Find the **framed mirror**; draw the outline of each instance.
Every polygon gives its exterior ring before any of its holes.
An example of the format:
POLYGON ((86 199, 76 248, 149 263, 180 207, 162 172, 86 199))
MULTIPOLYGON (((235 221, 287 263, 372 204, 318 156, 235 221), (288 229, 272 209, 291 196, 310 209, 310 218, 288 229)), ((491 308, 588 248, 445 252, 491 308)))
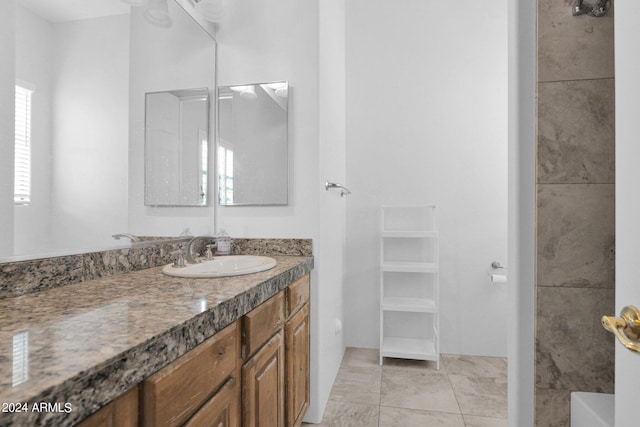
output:
POLYGON ((289 184, 288 151, 288 106, 289 86, 287 81, 218 87, 218 133, 217 148, 218 170, 218 194, 219 204, 225 206, 252 205, 287 205, 289 184))
POLYGON ((200 88, 147 93, 145 97, 145 206, 207 206, 209 92, 207 88, 200 88))

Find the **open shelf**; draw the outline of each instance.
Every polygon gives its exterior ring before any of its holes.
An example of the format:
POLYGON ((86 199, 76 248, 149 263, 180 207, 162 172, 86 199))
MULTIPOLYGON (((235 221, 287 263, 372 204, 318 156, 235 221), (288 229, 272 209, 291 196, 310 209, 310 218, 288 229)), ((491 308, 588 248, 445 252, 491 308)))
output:
POLYGON ((434 299, 405 297, 384 297, 382 307, 384 311, 395 311, 412 312, 433 313, 437 313, 437 306, 434 299))
POLYGON ((425 262, 415 262, 395 261, 390 262, 384 262, 382 265, 382 272, 396 272, 419 273, 433 273, 438 272, 438 268, 437 264, 433 263, 425 262))
POLYGON ((422 360, 429 360, 438 361, 439 355, 436 349, 434 340, 430 339, 407 338, 395 337, 383 337, 381 352, 381 357, 387 357, 411 359, 422 360))
POLYGON ((427 206, 383 206, 381 210, 380 287, 380 365, 386 357, 435 361, 438 369, 440 365, 439 354, 439 282, 438 227, 435 204, 427 206))

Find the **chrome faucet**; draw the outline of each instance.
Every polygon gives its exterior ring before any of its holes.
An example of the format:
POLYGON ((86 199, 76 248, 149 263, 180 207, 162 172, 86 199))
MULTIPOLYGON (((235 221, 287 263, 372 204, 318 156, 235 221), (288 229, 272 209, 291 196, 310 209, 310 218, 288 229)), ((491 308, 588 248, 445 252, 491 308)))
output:
POLYGON ((128 233, 119 233, 121 234, 116 234, 112 235, 113 238, 117 240, 118 240, 123 237, 129 238, 131 241, 132 242, 136 242, 138 241, 138 237, 128 233))
POLYGON ((185 258, 188 263, 197 263, 202 260, 198 258, 200 254, 194 254, 194 247, 196 242, 203 240, 211 240, 215 243, 207 244, 206 246, 206 250, 204 254, 205 259, 209 260, 213 259, 213 254, 211 248, 215 247, 217 246, 216 237, 210 236, 196 236, 190 240, 187 244, 186 249, 186 253, 185 258))

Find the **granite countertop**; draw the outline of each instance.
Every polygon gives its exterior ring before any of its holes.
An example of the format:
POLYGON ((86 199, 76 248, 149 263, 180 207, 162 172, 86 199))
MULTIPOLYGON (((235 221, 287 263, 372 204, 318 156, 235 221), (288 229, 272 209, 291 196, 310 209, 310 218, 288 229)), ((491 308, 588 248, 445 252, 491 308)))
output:
POLYGON ((0 405, 0 425, 48 425, 65 426, 74 424, 162 367, 174 360, 280 291, 313 268, 313 258, 300 256, 274 256, 278 265, 271 270, 243 276, 209 279, 190 279, 170 277, 162 274, 160 267, 64 286, 0 301, 0 405), (14 413, 9 404, 26 404, 27 412, 14 413), (50 404, 44 412, 33 411, 33 404, 50 404))

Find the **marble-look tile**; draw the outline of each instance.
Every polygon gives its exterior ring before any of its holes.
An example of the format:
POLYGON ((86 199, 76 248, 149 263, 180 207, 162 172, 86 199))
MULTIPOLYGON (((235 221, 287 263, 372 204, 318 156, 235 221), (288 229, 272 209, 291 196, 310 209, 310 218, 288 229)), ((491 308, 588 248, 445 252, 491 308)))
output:
POLYGON ((507 379, 507 363, 506 358, 496 357, 470 356, 462 355, 442 355, 442 361, 447 373, 451 375, 473 376, 482 377, 507 379))
POLYGON ((615 287, 615 217, 614 208, 615 184, 539 184, 537 195, 537 282, 539 286, 557 286, 611 288, 615 287))
POLYGON ((535 397, 536 404, 535 415, 535 427, 570 427, 570 391, 564 390, 559 390, 536 388, 535 397))
POLYGON ((339 402, 330 400, 327 405, 324 415, 323 420, 320 424, 311 424, 303 423, 302 426, 325 427, 367 427, 378 426, 379 420, 379 406, 339 402))
POLYGON ((344 354, 341 365, 343 367, 359 367, 363 368, 368 367, 380 367, 379 362, 379 349, 373 349, 359 348, 347 347, 344 354))
POLYGON ((507 418, 507 382, 506 378, 496 378, 470 377, 459 375, 449 375, 450 380, 462 414, 501 418, 507 418))
POLYGON ((615 131, 614 79, 609 79, 542 83, 538 84, 538 143, 537 182, 542 183, 613 183, 615 172, 615 131))
POLYGON ((460 409, 456 400, 451 384, 447 375, 436 371, 409 369, 383 366, 381 396, 380 405, 411 409, 456 413, 460 413, 460 409))
POLYGON ((339 370, 330 395, 330 399, 338 401, 374 405, 380 405, 380 396, 382 369, 378 366, 358 367, 342 366, 339 370))
POLYGON ((602 78, 610 78, 614 76, 614 12, 612 6, 605 16, 598 18, 593 18, 585 15, 574 17, 571 12, 572 0, 538 0, 537 33, 538 59, 538 82, 602 78))
POLYGON ((509 421, 505 418, 500 418, 484 417, 469 415, 462 415, 465 423, 465 427, 507 427, 509 421))
POLYGON ((381 406, 380 411, 379 427, 421 427, 425 426, 450 427, 465 427, 465 422, 460 414, 447 413, 443 412, 415 410, 381 406))
POLYGON ((612 393, 614 377, 614 337, 602 328, 600 321, 602 315, 614 314, 615 289, 592 289, 545 287, 537 286, 536 360, 536 383, 538 387, 558 389, 588 391, 612 393))

